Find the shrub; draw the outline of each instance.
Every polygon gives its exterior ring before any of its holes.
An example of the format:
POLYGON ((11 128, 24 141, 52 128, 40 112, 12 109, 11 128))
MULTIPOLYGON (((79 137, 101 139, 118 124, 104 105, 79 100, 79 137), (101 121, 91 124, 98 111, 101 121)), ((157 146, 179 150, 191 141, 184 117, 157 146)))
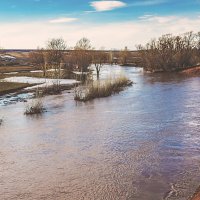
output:
POLYGON ((24 114, 26 115, 41 114, 45 111, 43 110, 45 110, 41 99, 37 98, 39 99, 35 99, 30 102, 26 104, 26 106, 24 114))
POLYGON ((3 121, 2 117, 1 119, 0 117, 0 127, 2 125, 3 121))
POLYGON ((51 86, 47 86, 43 88, 39 89, 37 89, 36 93, 39 93, 35 95, 37 96, 41 96, 50 95, 56 95, 61 93, 62 91, 61 85, 59 83, 55 83, 51 86))
POLYGON ((74 99, 78 101, 85 101, 83 102, 93 99, 98 98, 111 96, 112 94, 117 93, 124 89, 124 87, 131 86, 132 84, 132 83, 127 77, 120 75, 119 77, 115 78, 111 78, 104 81, 97 81, 84 85, 86 86, 81 86, 75 89, 75 95, 74 99))

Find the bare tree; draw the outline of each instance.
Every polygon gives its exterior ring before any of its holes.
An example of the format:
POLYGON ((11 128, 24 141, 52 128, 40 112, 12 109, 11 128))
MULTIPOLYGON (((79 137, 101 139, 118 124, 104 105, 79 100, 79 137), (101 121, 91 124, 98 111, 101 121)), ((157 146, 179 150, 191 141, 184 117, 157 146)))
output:
POLYGON ((131 56, 130 52, 126 46, 124 49, 125 50, 120 51, 120 56, 119 54, 120 58, 120 63, 123 65, 127 65, 128 63, 128 58, 129 60, 131 56))
POLYGON ((94 64, 96 71, 97 76, 97 80, 99 80, 100 75, 100 71, 102 67, 106 62, 108 59, 108 54, 107 54, 102 50, 97 51, 99 50, 95 51, 93 51, 92 56, 92 63, 94 64))
POLYGON ((29 53, 29 57, 32 64, 35 65, 41 69, 42 69, 43 73, 43 76, 46 77, 46 69, 47 71, 46 67, 45 56, 45 50, 43 49, 39 49, 39 48, 35 51, 33 51, 29 53))
POLYGON ((93 48, 92 47, 89 39, 85 38, 81 38, 76 44, 72 53, 72 59, 74 62, 74 64, 81 74, 80 80, 85 81, 86 78, 85 73, 88 72, 89 72, 89 66, 91 65, 92 61, 92 57, 91 53, 93 48))
POLYGON ((47 42, 46 51, 46 57, 48 65, 51 66, 52 69, 55 69, 55 76, 58 78, 62 77, 61 76, 61 64, 62 64, 65 52, 65 51, 67 48, 66 42, 61 38, 57 38, 59 39, 52 39, 47 42))

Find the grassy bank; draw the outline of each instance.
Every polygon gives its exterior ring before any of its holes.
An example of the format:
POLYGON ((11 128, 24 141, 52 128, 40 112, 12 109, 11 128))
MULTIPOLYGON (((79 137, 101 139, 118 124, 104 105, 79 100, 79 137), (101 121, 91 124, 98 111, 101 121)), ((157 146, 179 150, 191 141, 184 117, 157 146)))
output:
POLYGON ((27 87, 32 86, 31 84, 23 83, 18 83, 4 82, 0 82, 0 95, 9 94, 7 93, 15 92, 19 90, 23 89, 27 87))
POLYGON ((75 89, 75 98, 73 98, 77 101, 84 101, 82 102, 88 101, 92 99, 106 97, 110 96, 123 90, 125 87, 133 85, 132 84, 132 83, 127 77, 123 76, 120 76, 116 78, 112 78, 105 81, 97 81, 84 85, 86 86, 81 86, 75 89))

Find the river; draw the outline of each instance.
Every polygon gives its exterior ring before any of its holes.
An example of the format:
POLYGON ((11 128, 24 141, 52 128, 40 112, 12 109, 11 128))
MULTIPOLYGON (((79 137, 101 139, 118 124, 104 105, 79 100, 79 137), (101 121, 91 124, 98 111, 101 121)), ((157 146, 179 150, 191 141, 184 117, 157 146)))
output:
POLYGON ((3 124, 0 128, 0 199, 5 200, 17 199, 30 200, 36 199, 61 200, 67 199, 72 200, 160 200, 164 199, 175 200, 187 200, 200 184, 200 77, 185 78, 178 75, 144 74, 137 68, 113 66, 102 70, 103 77, 111 71, 124 72, 135 84, 122 92, 107 98, 98 99, 85 103, 78 103, 73 100, 73 90, 71 93, 65 92, 61 95, 44 97, 43 101, 47 111, 42 116, 28 117, 23 115, 25 105, 21 102, 14 104, 0 107, 0 117, 3 116, 4 120, 3 124))

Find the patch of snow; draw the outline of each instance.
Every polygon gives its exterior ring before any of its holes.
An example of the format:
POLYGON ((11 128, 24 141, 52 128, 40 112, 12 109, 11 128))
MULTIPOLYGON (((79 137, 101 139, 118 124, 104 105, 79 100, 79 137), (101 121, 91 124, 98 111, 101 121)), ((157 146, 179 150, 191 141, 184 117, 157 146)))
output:
MULTIPOLYGON (((41 70, 36 70, 32 71, 29 72, 33 73, 39 73, 44 71, 41 70)), ((45 71, 49 72, 54 72, 56 70, 54 69, 50 69, 45 71)), ((62 71, 65 69, 60 69, 62 71)))
POLYGON ((10 72, 8 73, 4 73, 2 74, 10 75, 14 74, 18 74, 18 72, 10 72))
POLYGON ((33 73, 39 73, 44 71, 41 70, 36 70, 32 71, 29 72, 33 73))
POLYGON ((12 56, 6 55, 1 55, 0 58, 3 59, 16 60, 16 58, 12 56))
MULTIPOLYGON (((46 71, 48 72, 55 72, 56 69, 50 69, 48 70, 46 71)), ((65 69, 60 69, 60 71, 63 71, 65 69)), ((57 69, 57 71, 58 71, 58 70, 57 69)))
POLYGON ((86 75, 90 72, 83 72, 73 71, 73 73, 79 75, 84 74, 86 75))
POLYGON ((2 81, 10 82, 23 83, 33 84, 37 84, 38 85, 26 88, 27 89, 32 89, 40 87, 40 88, 45 87, 53 86, 55 84, 59 83, 61 85, 72 85, 76 83, 80 83, 79 82, 73 79, 55 79, 41 78, 27 77, 23 76, 25 77, 11 77, 3 79, 2 81))

